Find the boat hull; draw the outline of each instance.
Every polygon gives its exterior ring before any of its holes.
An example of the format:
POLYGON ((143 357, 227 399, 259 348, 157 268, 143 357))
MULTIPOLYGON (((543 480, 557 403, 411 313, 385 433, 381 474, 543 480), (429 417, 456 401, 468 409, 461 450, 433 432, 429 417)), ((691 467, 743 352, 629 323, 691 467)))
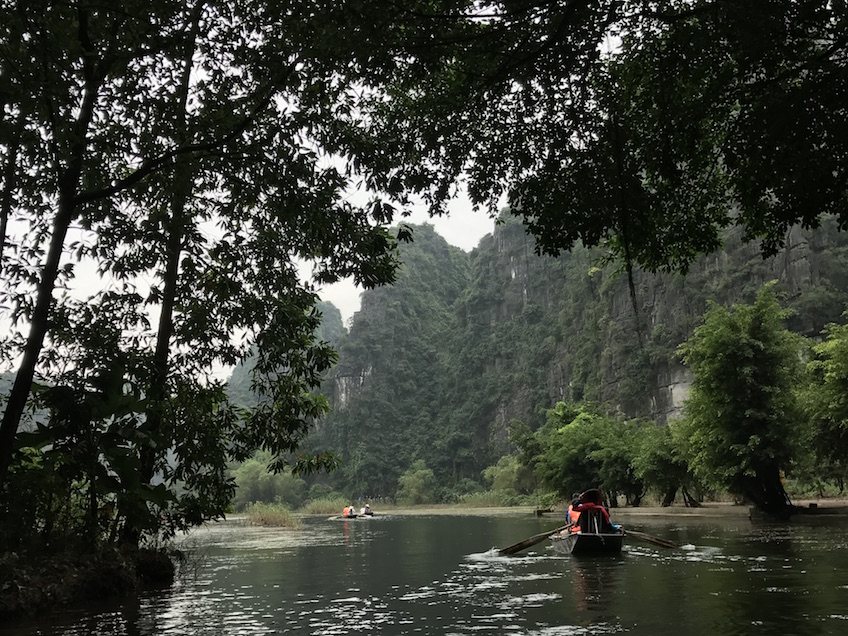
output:
POLYGON ((624 537, 624 533, 589 533, 577 532, 564 535, 552 535, 551 540, 554 551, 561 554, 589 555, 620 554, 624 537))

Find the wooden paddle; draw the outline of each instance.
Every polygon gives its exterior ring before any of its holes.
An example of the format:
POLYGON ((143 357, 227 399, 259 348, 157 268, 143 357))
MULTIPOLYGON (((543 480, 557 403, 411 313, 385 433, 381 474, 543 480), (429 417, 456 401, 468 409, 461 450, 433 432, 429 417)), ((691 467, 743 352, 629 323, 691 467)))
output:
POLYGON ((625 536, 632 536, 636 538, 662 547, 671 548, 676 548, 680 546, 671 541, 657 537, 641 532, 629 529, 625 529, 625 536))
POLYGON ((569 525, 565 525, 555 529, 534 535, 524 540, 504 548, 498 550, 499 555, 511 555, 537 544, 543 541, 553 535, 569 527, 569 525))

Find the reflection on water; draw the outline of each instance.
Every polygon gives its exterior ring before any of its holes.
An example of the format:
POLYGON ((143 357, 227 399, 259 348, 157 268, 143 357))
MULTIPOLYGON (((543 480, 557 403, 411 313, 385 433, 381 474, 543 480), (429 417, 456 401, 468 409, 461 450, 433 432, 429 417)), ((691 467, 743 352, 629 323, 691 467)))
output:
POLYGON ((52 615, 39 620, 0 627, 0 636, 65 635, 176 636, 294 634, 506 634, 542 636, 625 633, 658 635, 701 634, 848 634, 848 534, 845 520, 758 527, 737 518, 723 525, 713 520, 651 521, 650 533, 676 541, 684 547, 671 550, 629 539, 621 556, 610 558, 578 558, 556 555, 543 543, 513 557, 501 557, 493 546, 506 546, 558 523, 553 519, 458 517, 386 517, 361 520, 309 519, 300 531, 250 527, 232 521, 197 530, 180 546, 192 556, 173 589, 147 592, 131 602, 52 615))

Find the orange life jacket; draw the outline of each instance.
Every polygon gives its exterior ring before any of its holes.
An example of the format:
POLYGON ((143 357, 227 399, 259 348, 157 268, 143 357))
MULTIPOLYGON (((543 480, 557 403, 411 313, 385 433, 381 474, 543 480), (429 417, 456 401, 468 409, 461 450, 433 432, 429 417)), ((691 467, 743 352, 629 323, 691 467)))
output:
POLYGON ((573 505, 569 505, 567 514, 567 518, 571 526, 571 532, 576 532, 580 529, 577 525, 578 520, 580 515, 579 511, 575 510, 573 505))

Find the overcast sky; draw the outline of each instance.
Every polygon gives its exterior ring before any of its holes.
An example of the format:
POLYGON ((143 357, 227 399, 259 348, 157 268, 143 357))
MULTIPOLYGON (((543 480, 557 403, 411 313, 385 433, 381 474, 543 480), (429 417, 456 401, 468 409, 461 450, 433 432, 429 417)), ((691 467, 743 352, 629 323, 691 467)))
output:
MULTIPOLYGON (((458 247, 467 252, 475 248, 484 235, 492 233, 494 229, 494 221, 484 211, 474 212, 467 200, 461 198, 454 201, 449 208, 449 216, 431 218, 424 212, 417 212, 403 220, 415 224, 430 223, 441 236, 450 244, 458 247)), ((343 322, 347 326, 354 313, 359 309, 361 289, 348 280, 325 287, 320 294, 323 300, 331 302, 340 310, 343 322)))

